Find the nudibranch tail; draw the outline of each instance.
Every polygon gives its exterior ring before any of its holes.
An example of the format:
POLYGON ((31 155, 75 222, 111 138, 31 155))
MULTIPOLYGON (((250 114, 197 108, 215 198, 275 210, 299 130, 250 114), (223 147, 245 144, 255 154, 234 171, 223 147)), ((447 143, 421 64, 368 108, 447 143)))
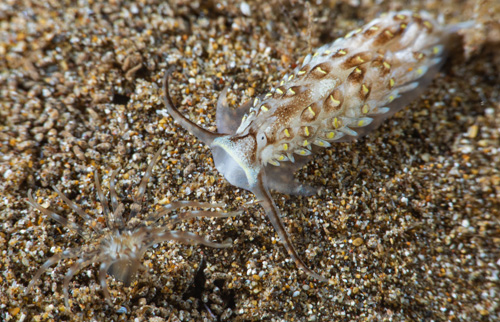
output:
POLYGON ((164 102, 170 115, 184 128, 194 135, 200 140, 207 145, 211 145, 214 139, 223 135, 224 134, 214 133, 203 128, 194 123, 187 118, 181 113, 178 110, 173 103, 168 88, 168 83, 171 70, 169 70, 165 73, 164 80, 164 102))

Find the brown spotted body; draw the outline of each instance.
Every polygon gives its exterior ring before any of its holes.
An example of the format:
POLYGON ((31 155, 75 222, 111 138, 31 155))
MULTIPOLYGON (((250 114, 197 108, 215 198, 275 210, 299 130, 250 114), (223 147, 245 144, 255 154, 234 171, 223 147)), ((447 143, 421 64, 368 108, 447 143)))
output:
POLYGON ((234 122, 234 112, 225 106, 225 91, 220 97, 217 112, 218 133, 213 133, 201 128, 184 117, 174 106, 168 93, 166 76, 165 81, 166 103, 168 111, 180 124, 211 147, 216 167, 231 184, 252 191, 260 201, 288 252, 299 266, 312 276, 321 280, 326 279, 309 269, 296 253, 269 193, 269 188, 285 193, 307 195, 313 193, 314 189, 294 182, 292 172, 304 164, 307 155, 311 155, 313 146, 328 147, 334 142, 348 141, 360 137, 376 127, 381 121, 394 113, 415 96, 428 84, 442 63, 445 49, 452 35, 459 29, 468 27, 470 23, 445 26, 439 24, 425 12, 402 11, 387 14, 306 56, 301 64, 292 73, 285 75, 279 86, 256 98, 244 109, 246 113, 238 124, 234 122))
MULTIPOLYGON (((255 99, 252 106, 236 131, 235 135, 243 135, 250 132, 263 133, 268 144, 260 153, 262 165, 269 163, 276 166, 285 161, 294 160, 294 155, 310 155, 312 145, 327 147, 332 142, 348 140, 359 136, 358 129, 370 126, 374 120, 387 117, 394 108, 387 105, 406 92, 412 91, 419 85, 418 80, 432 68, 440 63, 444 47, 442 42, 447 30, 440 27, 424 13, 420 14, 405 11, 390 14, 382 18, 377 19, 331 44, 322 47, 313 54, 306 57, 302 65, 284 77, 279 87, 255 99)), ((362 133, 368 132, 364 128, 362 133)))

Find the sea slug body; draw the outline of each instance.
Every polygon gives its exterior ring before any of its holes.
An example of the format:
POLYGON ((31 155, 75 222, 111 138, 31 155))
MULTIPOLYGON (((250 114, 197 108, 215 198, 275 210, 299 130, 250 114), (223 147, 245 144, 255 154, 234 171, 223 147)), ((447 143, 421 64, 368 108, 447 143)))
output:
POLYGON ((285 76, 279 85, 236 110, 226 107, 225 90, 220 97, 217 109, 217 121, 218 133, 213 133, 200 127, 183 116, 174 105, 168 91, 168 71, 164 79, 165 103, 169 114, 186 129, 211 148, 216 167, 231 184, 254 192, 290 256, 309 275, 322 281, 327 281, 325 277, 314 272, 302 261, 282 223, 279 212, 270 195, 269 188, 288 194, 311 195, 317 190, 295 182, 292 173, 303 165, 313 153, 313 147, 329 147, 332 143, 349 141, 362 136, 376 128, 383 120, 392 115, 420 93, 432 79, 442 64, 449 45, 459 29, 470 27, 471 22, 449 25, 440 25, 426 12, 399 11, 386 14, 360 28, 306 56, 296 69, 285 76), (239 122, 234 122, 236 115, 240 115, 239 122))
POLYGON ((172 226, 183 220, 199 217, 227 217, 235 215, 240 212, 221 213, 210 211, 194 211, 182 212, 164 219, 165 214, 182 207, 220 207, 220 204, 202 203, 190 201, 181 201, 173 202, 163 207, 159 211, 149 214, 143 211, 141 206, 148 182, 151 177, 153 168, 164 149, 162 147, 152 159, 128 209, 127 210, 124 203, 119 203, 117 193, 115 189, 115 177, 119 170, 113 172, 110 179, 110 195, 112 210, 109 209, 107 200, 102 190, 97 173, 95 177, 95 189, 102 205, 104 224, 97 218, 93 218, 70 200, 60 191, 54 187, 54 189, 64 202, 82 219, 86 226, 75 223, 49 209, 43 208, 35 199, 29 190, 27 203, 66 227, 76 232, 85 240, 85 244, 78 248, 68 249, 49 258, 36 273, 25 292, 28 292, 35 284, 49 267, 64 259, 74 258, 75 262, 66 273, 63 289, 65 300, 65 304, 69 309, 69 282, 74 275, 84 268, 94 263, 99 263, 99 281, 106 299, 111 305, 110 296, 106 282, 106 274, 108 273, 128 285, 132 282, 136 273, 142 265, 141 261, 146 251, 155 244, 170 240, 192 245, 201 244, 212 247, 219 248, 229 247, 232 243, 229 239, 223 243, 212 242, 196 234, 184 231, 171 230, 172 226))

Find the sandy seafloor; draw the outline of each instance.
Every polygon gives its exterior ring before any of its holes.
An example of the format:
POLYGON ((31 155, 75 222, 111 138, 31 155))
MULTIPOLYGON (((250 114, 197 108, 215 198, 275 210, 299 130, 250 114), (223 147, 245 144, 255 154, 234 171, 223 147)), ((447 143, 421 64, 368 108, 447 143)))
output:
POLYGON ((500 321, 500 3, 495 1, 313 1, 309 7, 303 1, 154 1, 30 1, 2 0, 0 8, 0 320, 5 321, 395 321, 500 321), (313 49, 359 27, 385 11, 405 9, 426 10, 450 23, 476 19, 476 28, 465 33, 465 44, 457 46, 426 92, 368 136, 354 143, 339 143, 319 154, 295 175, 301 180, 324 188, 320 195, 305 197, 273 194, 298 251, 310 267, 330 278, 330 283, 320 283, 307 277, 289 259, 252 193, 232 187, 215 169, 209 149, 177 125, 163 110, 161 80, 167 65, 177 66, 170 85, 172 96, 184 114, 201 125, 215 131, 215 102, 224 85, 231 84, 228 102, 235 107, 275 85, 297 60, 313 49), (167 145, 147 189, 146 208, 182 199, 226 203, 224 210, 246 209, 241 216, 225 219, 194 219, 177 225, 177 229, 195 232, 217 242, 232 237, 234 246, 226 250, 164 242, 146 253, 143 262, 146 268, 129 288, 107 276, 113 306, 106 304, 98 280, 98 264, 83 269, 69 282, 71 312, 64 308, 63 279, 72 262, 66 259, 47 272, 30 292, 24 291, 38 268, 54 253, 89 243, 25 203, 30 188, 38 202, 82 223, 53 191, 54 185, 93 216, 100 216, 101 206, 95 195, 94 176, 98 170, 108 191, 111 169, 123 168, 117 177, 120 198, 129 201, 154 153, 167 145))

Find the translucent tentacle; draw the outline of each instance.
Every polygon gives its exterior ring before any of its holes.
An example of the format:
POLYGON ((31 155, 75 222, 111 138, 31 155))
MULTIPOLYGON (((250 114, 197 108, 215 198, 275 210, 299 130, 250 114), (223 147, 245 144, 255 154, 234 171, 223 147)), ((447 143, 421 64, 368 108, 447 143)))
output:
POLYGON ((96 169, 95 174, 95 185, 97 192, 97 194, 99 198, 102 205, 103 211, 107 226, 109 227, 111 226, 110 221, 110 217, 108 203, 107 199, 105 197, 100 184, 98 171, 96 169))
POLYGON ((175 224, 181 221, 187 220, 193 218, 201 217, 220 218, 224 218, 236 216, 241 214, 244 211, 237 211, 224 213, 211 211, 191 211, 171 216, 169 219, 169 223, 174 224, 175 224))
POLYGON ((86 238, 83 232, 83 229, 77 224, 73 222, 71 222, 66 218, 61 216, 49 209, 44 208, 35 201, 31 193, 31 188, 28 192, 28 197, 29 201, 26 201, 27 203, 41 212, 45 215, 51 218, 59 223, 63 226, 68 228, 76 232, 81 236, 84 238, 86 238))
POLYGON ((180 112, 175 106, 172 101, 170 94, 168 90, 168 82, 171 71, 170 69, 165 73, 164 82, 164 102, 169 113, 181 126, 207 145, 210 145, 214 139, 223 135, 224 134, 214 133, 203 128, 192 122, 182 114, 180 112))
POLYGON ((114 215, 118 206, 118 199, 115 187, 116 181, 115 183, 115 178, 117 174, 120 170, 120 168, 119 168, 112 172, 112 174, 110 180, 110 197, 113 211, 114 215))
POLYGON ((190 201, 175 201, 165 206, 159 211, 150 216, 143 221, 148 222, 155 222, 164 216, 168 213, 174 210, 178 209, 182 207, 190 207, 209 208, 222 207, 225 205, 221 203, 209 203, 190 201))
MULTIPOLYGON (((55 264, 64 259, 73 258, 78 257, 81 252, 81 247, 76 249, 66 250, 51 257, 38 269, 25 291, 25 293, 29 292, 37 281, 38 281, 43 273, 48 270, 49 267, 55 264)), ((93 257, 95 253, 93 252, 84 258, 89 258, 93 257)), ((93 260, 89 260, 90 264, 93 260)))
POLYGON ((304 263, 297 253, 291 240, 289 235, 286 230, 281 219, 279 212, 263 180, 262 176, 264 175, 262 171, 259 174, 258 186, 251 191, 256 195, 266 214, 276 231, 282 243, 290 256, 294 261, 298 267, 302 269, 308 275, 323 282, 329 281, 325 277, 314 272, 304 263))
POLYGON ((67 272, 64 279, 63 286, 63 291, 65 303, 65 305, 68 309, 69 310, 70 309, 69 300, 69 283, 73 276, 79 271, 94 262, 94 258, 95 252, 91 252, 93 253, 89 254, 83 258, 78 259, 70 268, 67 272))
POLYGON ((106 276, 109 269, 111 265, 111 263, 106 261, 107 262, 102 262, 100 265, 98 278, 106 300, 110 306, 112 303, 109 291, 106 280, 106 276))
POLYGON ((114 216, 116 221, 116 224, 114 228, 120 228, 125 226, 125 222, 123 220, 123 214, 125 211, 125 206, 121 203, 119 204, 118 204, 117 208, 114 212, 114 216))
POLYGON ((190 232, 180 231, 172 230, 174 231, 166 230, 154 232, 153 233, 155 237, 151 245, 161 242, 165 241, 172 240, 183 243, 193 245, 201 244, 207 246, 215 248, 227 248, 232 246, 232 239, 227 239, 222 243, 213 242, 205 238, 190 232))
POLYGON ((47 260, 37 271, 32 279, 29 284, 25 291, 25 293, 29 292, 34 285, 40 278, 43 273, 48 270, 48 268, 61 260, 65 258, 69 258, 78 257, 77 250, 68 251, 70 250, 66 250, 61 253, 54 255, 47 260))
POLYGON ((40 278, 43 273, 51 266, 56 263, 62 258, 62 254, 56 254, 48 259, 37 271, 25 291, 26 294, 34 285, 40 278))
POLYGON ((186 201, 176 201, 164 206, 164 208, 171 207, 175 207, 171 210, 177 209, 181 207, 191 207, 206 208, 210 208, 223 207, 226 205, 223 203, 214 203, 206 202, 186 201))
POLYGON ((163 145, 155 154, 150 162, 150 163, 143 177, 136 193, 134 197, 134 203, 140 204, 142 201, 145 192, 150 178, 151 178, 153 168, 159 159, 160 156, 165 147, 163 145))
POLYGON ((52 186, 52 187, 63 201, 73 210, 85 221, 89 223, 93 221, 93 218, 91 217, 87 214, 78 206, 69 199, 67 198, 65 194, 60 191, 56 186, 52 186))

